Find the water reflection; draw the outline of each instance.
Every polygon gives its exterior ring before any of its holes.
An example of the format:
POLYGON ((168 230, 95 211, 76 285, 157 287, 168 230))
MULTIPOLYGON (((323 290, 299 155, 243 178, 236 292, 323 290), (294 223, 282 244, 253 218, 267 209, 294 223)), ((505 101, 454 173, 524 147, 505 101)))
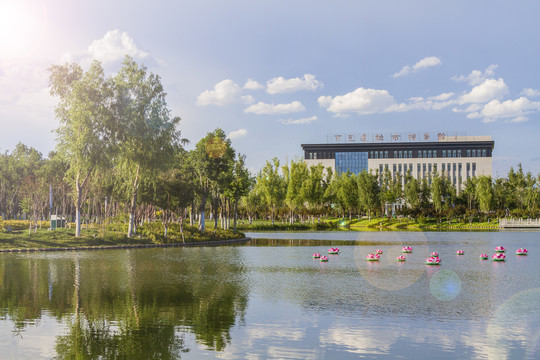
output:
POLYGON ((198 342, 211 350, 222 351, 231 340, 230 330, 237 322, 243 320, 248 299, 248 290, 241 257, 237 248, 229 248, 217 260, 211 248, 175 249, 141 251, 110 251, 98 253, 87 253, 22 256, 4 256, 0 262, 0 307, 2 317, 10 319, 15 324, 15 330, 24 338, 26 328, 41 318, 44 313, 54 317, 64 324, 64 333, 56 339, 57 359, 74 358, 89 359, 100 358, 161 359, 174 359, 180 357, 182 352, 189 351, 184 342, 185 331, 178 331, 179 327, 184 327, 194 334, 198 342))
POLYGON ((298 238, 255 240, 244 246, 180 249, 154 249, 71 253, 7 254, 0 256, 0 333, 9 335, 0 337, 2 357, 22 359, 49 358, 107 358, 174 359, 178 358, 263 359, 412 359, 436 357, 442 359, 489 359, 538 358, 540 311, 539 244, 536 234, 468 233, 427 233, 420 237, 416 234, 369 233, 359 240, 359 234, 345 233, 302 234, 298 238), (522 258, 509 255, 505 264, 478 260, 478 253, 489 253, 500 243, 509 248, 528 247, 530 255, 522 258), (331 255, 328 263, 321 263, 310 256, 315 252, 325 252, 332 245, 342 249, 340 255, 331 255), (437 251, 443 262, 439 267, 424 265, 426 251, 437 251), (364 262, 363 257, 378 248, 385 250, 380 263, 364 262), (411 245, 415 250, 399 265, 395 260, 402 245, 411 245), (465 249, 465 256, 456 256, 456 249, 465 249))

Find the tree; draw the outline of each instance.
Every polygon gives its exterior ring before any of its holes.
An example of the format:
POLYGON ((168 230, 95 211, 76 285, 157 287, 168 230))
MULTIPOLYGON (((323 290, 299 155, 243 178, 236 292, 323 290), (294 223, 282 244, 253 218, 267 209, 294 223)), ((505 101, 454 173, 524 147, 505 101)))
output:
POLYGON ((279 173, 279 167, 280 163, 278 159, 274 158, 271 162, 267 161, 266 164, 259 174, 258 181, 266 202, 271 210, 272 226, 274 224, 276 209, 281 206, 285 193, 284 184, 284 180, 279 173))
POLYGON ((313 221, 313 213, 317 210, 322 206, 324 193, 323 183, 324 173, 324 168, 322 164, 317 165, 309 167, 307 175, 304 180, 301 187, 301 191, 300 195, 307 205, 308 209, 312 216, 312 223, 313 221))
POLYGON ((227 193, 233 200, 233 217, 234 215, 233 226, 234 232, 236 232, 237 217, 238 207, 238 203, 241 197, 247 195, 254 182, 253 178, 246 167, 245 162, 245 155, 238 155, 234 163, 232 170, 232 180, 227 187, 227 193))
POLYGON ((371 215, 374 209, 378 206, 379 202, 379 188, 377 180, 377 176, 364 170, 358 174, 358 186, 359 204, 361 208, 365 210, 368 214, 369 221, 371 219, 371 215))
POLYGON ((131 58, 127 56, 124 61, 122 67, 113 82, 114 94, 114 101, 112 106, 116 122, 118 154, 117 160, 122 179, 130 186, 129 192, 130 196, 128 237, 132 237, 136 231, 134 223, 138 190, 141 185, 154 180, 160 171, 167 169, 176 152, 181 145, 187 143, 186 139, 181 139, 180 132, 177 128, 180 121, 180 117, 172 117, 165 99, 166 95, 163 89, 159 76, 148 72, 145 66, 140 66, 131 58))
POLYGON ((175 157, 175 161, 172 167, 166 171, 160 173, 155 190, 155 204, 162 209, 162 217, 164 228, 164 238, 167 239, 168 225, 175 213, 179 217, 180 230, 183 242, 184 242, 183 228, 184 210, 193 200, 194 193, 193 191, 194 183, 190 173, 183 171, 183 163, 186 161, 187 153, 181 150, 175 157))
POLYGON ((476 195, 478 199, 479 206, 479 210, 485 213, 487 213, 491 210, 493 198, 493 194, 492 181, 490 176, 486 176, 482 175, 482 176, 477 177, 476 191, 476 195))
POLYGON ((110 157, 108 155, 113 147, 113 140, 114 126, 112 126, 113 117, 110 111, 111 91, 110 81, 106 79, 100 63, 94 60, 86 74, 78 64, 55 65, 49 68, 51 93, 60 100, 56 107, 56 116, 61 123, 56 130, 58 143, 56 148, 68 162, 69 166, 67 176, 75 190, 76 232, 77 237, 81 237, 81 206, 83 191, 93 173, 106 166, 110 157))
POLYGON ((225 185, 219 183, 224 181, 224 175, 228 176, 235 157, 235 153, 228 138, 222 129, 218 128, 207 135, 197 143, 194 150, 190 151, 189 156, 190 166, 193 171, 196 178, 196 191, 200 199, 198 208, 200 216, 199 230, 205 230, 205 209, 210 191, 218 186, 224 189, 225 185))
POLYGON ((420 208, 421 201, 420 192, 421 191, 419 182, 409 172, 406 176, 406 183, 404 189, 404 196, 412 211, 415 212, 420 208))
POLYGON ((359 199, 358 192, 358 185, 355 173, 347 172, 338 175, 337 197, 342 207, 348 211, 349 220, 352 220, 352 214, 353 210, 358 209, 358 203, 359 199))
POLYGON ((283 168, 283 173, 288 174, 286 184, 286 190, 285 203, 289 209, 289 221, 291 224, 294 222, 295 210, 303 205, 302 186, 304 179, 306 179, 308 175, 308 169, 306 163, 301 159, 299 160, 291 160, 290 167, 286 164, 283 168))

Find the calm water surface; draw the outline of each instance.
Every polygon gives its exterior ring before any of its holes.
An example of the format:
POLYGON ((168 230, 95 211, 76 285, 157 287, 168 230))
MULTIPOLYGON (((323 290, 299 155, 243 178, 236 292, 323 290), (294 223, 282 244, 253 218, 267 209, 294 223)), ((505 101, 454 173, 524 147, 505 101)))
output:
POLYGON ((396 359, 540 359, 540 232, 380 232, 316 232, 310 233, 248 233, 255 239, 245 245, 224 247, 121 250, 58 253, 0 254, 0 359, 115 359, 396 359), (479 253, 492 254, 498 244, 507 247, 507 262, 479 261, 479 253), (311 258, 313 252, 325 253, 329 247, 340 247, 340 255, 331 255, 328 264, 311 258), (442 260, 441 266, 426 266, 423 262, 431 251, 437 251, 442 260), (403 264, 395 261, 404 245, 411 245, 414 250, 403 264), (379 263, 365 262, 365 255, 382 248, 383 254, 379 263), (531 254, 522 258, 513 254, 518 247, 526 247, 531 254), (457 249, 464 250, 465 256, 456 256, 457 249))

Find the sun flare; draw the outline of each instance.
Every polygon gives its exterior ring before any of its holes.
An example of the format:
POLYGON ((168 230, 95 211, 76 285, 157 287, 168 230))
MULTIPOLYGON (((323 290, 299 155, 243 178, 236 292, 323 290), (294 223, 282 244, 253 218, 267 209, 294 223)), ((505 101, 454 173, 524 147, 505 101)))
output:
POLYGON ((32 7, 27 2, 18 0, 2 0, 0 3, 0 58, 9 58, 22 56, 29 53, 38 43, 40 36, 40 18, 38 15, 39 6, 32 7))

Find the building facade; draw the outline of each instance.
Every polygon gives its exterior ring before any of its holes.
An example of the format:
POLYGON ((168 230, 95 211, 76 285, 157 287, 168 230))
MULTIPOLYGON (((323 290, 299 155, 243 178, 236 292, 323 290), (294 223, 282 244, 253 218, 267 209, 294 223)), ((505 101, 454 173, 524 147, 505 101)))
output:
POLYGON ((459 190, 467 179, 481 175, 492 176, 492 153, 495 145, 490 136, 438 136, 436 141, 398 141, 386 142, 382 141, 342 142, 318 144, 302 144, 305 162, 309 165, 321 164, 326 167, 331 167, 334 172, 341 173, 349 171, 357 174, 363 170, 382 173, 388 170, 393 176, 410 174, 418 180, 426 178, 430 180, 434 172, 443 173, 459 190))

